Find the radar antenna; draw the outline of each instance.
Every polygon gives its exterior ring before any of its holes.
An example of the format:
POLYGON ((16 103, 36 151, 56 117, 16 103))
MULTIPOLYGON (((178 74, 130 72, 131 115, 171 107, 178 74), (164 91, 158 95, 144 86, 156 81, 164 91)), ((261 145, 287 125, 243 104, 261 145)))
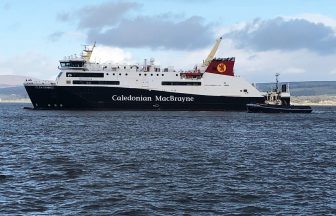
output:
POLYGON ((96 45, 96 43, 95 41, 92 47, 90 47, 86 45, 84 45, 84 49, 82 54, 82 58, 88 62, 89 62, 93 51, 96 45))
POLYGON ((204 66, 208 66, 214 57, 217 51, 222 39, 222 37, 221 37, 217 39, 211 51, 207 57, 204 61, 203 64, 204 66))
POLYGON ((278 82, 279 84, 278 78, 280 74, 278 73, 275 74, 276 78, 276 84, 275 82, 276 86, 276 90, 275 88, 276 92, 278 92, 278 82))

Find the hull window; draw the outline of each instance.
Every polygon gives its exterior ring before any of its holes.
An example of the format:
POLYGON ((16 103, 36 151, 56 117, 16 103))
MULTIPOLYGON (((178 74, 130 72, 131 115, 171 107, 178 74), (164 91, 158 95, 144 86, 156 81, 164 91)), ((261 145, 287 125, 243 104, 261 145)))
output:
POLYGON ((74 79, 73 84, 86 85, 120 85, 120 81, 91 81, 79 80, 75 80, 74 79))
POLYGON ((104 73, 66 73, 66 76, 69 77, 104 77, 104 73))
POLYGON ((181 86, 201 86, 201 82, 173 82, 166 81, 162 82, 162 85, 166 85, 181 86))

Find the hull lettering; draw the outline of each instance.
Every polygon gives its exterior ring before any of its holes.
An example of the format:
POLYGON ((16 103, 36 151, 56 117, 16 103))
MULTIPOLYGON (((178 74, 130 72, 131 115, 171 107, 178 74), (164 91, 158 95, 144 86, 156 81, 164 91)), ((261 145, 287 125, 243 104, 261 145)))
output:
POLYGON ((154 101, 163 102, 182 102, 180 103, 189 102, 194 102, 194 97, 190 97, 172 96, 174 95, 166 96, 160 96, 162 95, 157 96, 157 95, 153 97, 149 96, 141 96, 143 95, 138 96, 128 95, 129 96, 121 95, 113 95, 112 98, 113 101, 128 101, 133 102, 131 101, 150 102, 154 101))

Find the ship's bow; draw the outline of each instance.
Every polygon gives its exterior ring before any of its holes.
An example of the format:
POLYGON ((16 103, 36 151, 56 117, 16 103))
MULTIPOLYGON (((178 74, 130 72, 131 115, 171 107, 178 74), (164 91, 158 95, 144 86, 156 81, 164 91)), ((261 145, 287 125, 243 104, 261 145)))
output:
POLYGON ((27 92, 32 104, 34 107, 34 109, 51 109, 56 107, 54 106, 59 106, 57 102, 57 98, 56 85, 54 82, 48 81, 37 81, 27 80, 24 84, 24 86, 27 92))

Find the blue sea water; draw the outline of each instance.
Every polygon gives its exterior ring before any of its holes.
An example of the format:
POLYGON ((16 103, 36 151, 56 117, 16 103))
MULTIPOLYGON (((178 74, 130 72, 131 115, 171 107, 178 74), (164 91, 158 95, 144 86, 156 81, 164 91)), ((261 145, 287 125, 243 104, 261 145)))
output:
POLYGON ((256 114, 241 112, 169 112, 157 111, 153 112, 91 111, 35 111, 21 109, 25 104, 0 104, 0 215, 250 215, 336 215, 336 107, 314 107, 313 114, 256 114))

